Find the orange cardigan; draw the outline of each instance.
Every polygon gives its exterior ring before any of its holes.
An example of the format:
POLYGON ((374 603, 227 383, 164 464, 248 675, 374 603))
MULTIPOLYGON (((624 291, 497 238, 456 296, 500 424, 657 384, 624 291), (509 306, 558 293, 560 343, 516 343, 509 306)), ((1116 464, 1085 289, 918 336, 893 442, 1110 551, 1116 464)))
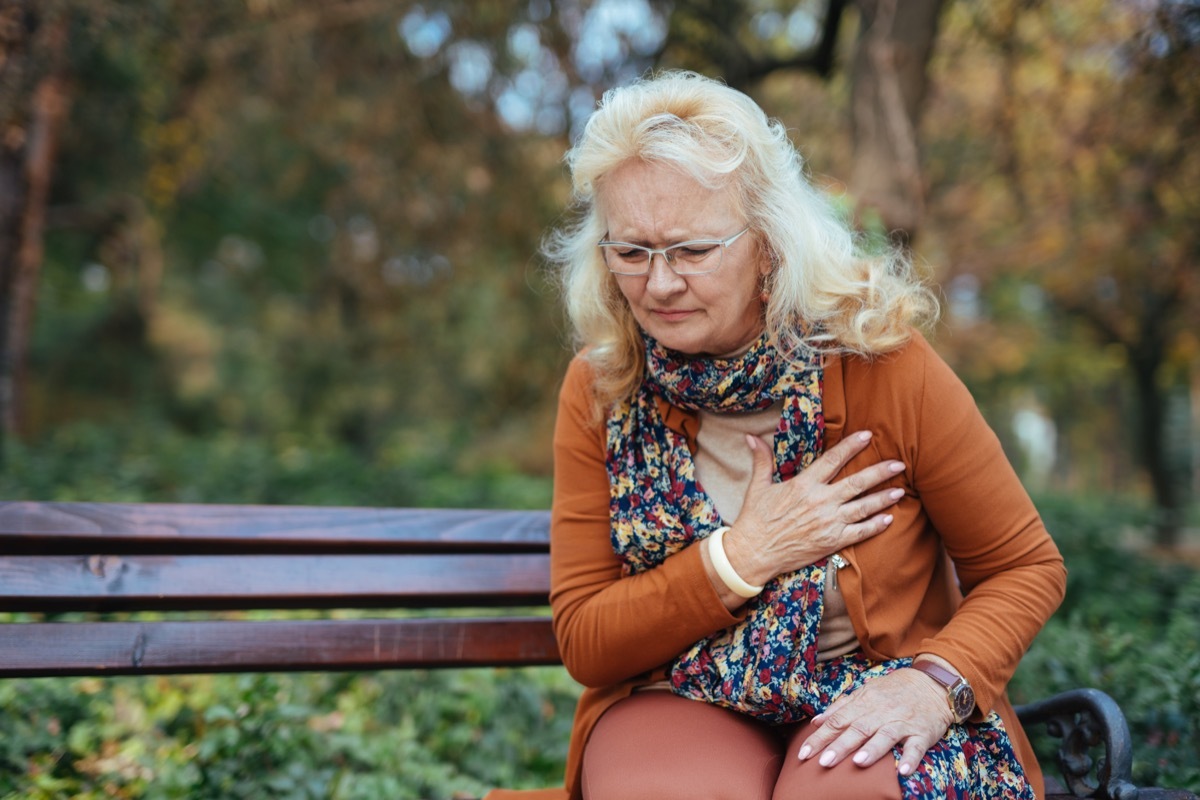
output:
MULTIPOLYGON (((859 641, 867 657, 881 660, 926 652, 944 657, 962 673, 975 690, 979 717, 998 709, 1038 796, 1043 793, 1041 769, 1003 691, 1025 651, 1063 597, 1066 579, 1062 558, 1027 495, 964 385, 923 339, 916 335, 906 347, 872 360, 849 356, 826 359, 823 396, 827 449, 851 432, 871 430, 872 443, 843 470, 846 475, 884 459, 901 459, 909 468, 886 485, 903 487, 907 493, 892 510, 894 521, 884 533, 841 551, 850 566, 839 571, 839 582, 859 641)), ((578 799, 582 751, 591 729, 605 709, 637 687, 663 677, 665 664, 694 642, 740 619, 727 611, 709 581, 697 547, 686 548, 655 569, 624 579, 609 539, 609 490, 603 422, 592 413, 592 372, 584 357, 574 358, 562 388, 554 441, 555 479, 551 536, 551 600, 556 631, 566 668, 585 688, 577 708, 567 767, 565 796, 578 799)), ((697 416, 662 403, 666 424, 695 442, 697 416)))

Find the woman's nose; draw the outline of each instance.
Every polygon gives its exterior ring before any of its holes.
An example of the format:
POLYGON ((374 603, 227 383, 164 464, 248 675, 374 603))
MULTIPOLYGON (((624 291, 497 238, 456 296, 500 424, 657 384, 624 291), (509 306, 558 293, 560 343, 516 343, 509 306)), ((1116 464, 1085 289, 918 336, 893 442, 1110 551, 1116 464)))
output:
POLYGON ((687 285, 685 279, 674 272, 668 264, 665 255, 659 253, 651 254, 649 272, 647 278, 647 292, 657 298, 664 298, 685 290, 687 285))

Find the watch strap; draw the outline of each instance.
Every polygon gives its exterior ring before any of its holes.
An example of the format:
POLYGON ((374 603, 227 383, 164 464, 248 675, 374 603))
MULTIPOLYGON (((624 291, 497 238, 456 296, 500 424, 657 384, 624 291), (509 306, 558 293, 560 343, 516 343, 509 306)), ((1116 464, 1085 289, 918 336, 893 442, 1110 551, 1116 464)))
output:
POLYGON ((952 688, 964 679, 959 675, 931 661, 914 661, 911 667, 923 672, 936 680, 948 690, 952 688))

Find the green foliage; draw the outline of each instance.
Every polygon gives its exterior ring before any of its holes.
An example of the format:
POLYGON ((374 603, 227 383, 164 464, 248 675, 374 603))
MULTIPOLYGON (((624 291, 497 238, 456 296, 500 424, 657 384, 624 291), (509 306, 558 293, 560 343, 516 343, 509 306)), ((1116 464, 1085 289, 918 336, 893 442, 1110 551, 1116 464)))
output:
MULTIPOLYGON (((373 461, 380 442, 427 432, 431 420, 503 439, 476 446, 507 449, 546 468, 547 430, 530 433, 553 409, 555 383, 567 358, 551 293, 534 257, 539 237, 560 210, 564 138, 506 129, 489 108, 468 102, 450 84, 445 59, 416 64, 397 23, 422 9, 404 3, 351 13, 311 0, 259 3, 223 0, 203 4, 54 2, 71 23, 66 68, 71 78, 70 119, 58 144, 51 215, 24 384, 29 440, 78 420, 130 429, 151 419, 200 436, 303 436, 366 452, 373 461)), ((451 9, 455 36, 505 35, 533 11, 516 1, 483 14, 451 9)), ((451 436, 442 446, 465 446, 451 436)))
POLYGON ((7 712, 0 720, 0 798, 142 798, 146 800, 264 798, 283 800, 361 800, 479 796, 492 786, 538 786, 559 783, 577 690, 561 669, 344 674, 193 676, 147 679, 39 679, 0 682, 0 700, 7 712))
MULTIPOLYGON (((1069 571, 1067 596, 1058 613, 1048 623, 1021 664, 1010 690, 1015 702, 1026 702, 1072 688, 1093 687, 1112 695, 1126 714, 1134 741, 1134 783, 1198 789, 1200 785, 1200 631, 1200 571, 1178 561, 1155 558, 1121 541, 1144 529, 1148 512, 1111 503, 1048 500, 1038 504, 1064 555, 1069 571)), ((1054 764, 1055 741, 1043 737, 1036 742, 1044 764, 1054 764)))
POLYGON ((544 508, 550 503, 550 480, 517 472, 502 451, 481 453, 460 432, 429 430, 425 436, 399 436, 377 443, 369 457, 341 442, 282 435, 274 437, 244 437, 228 431, 209 436, 187 435, 160 422, 147 421, 129 430, 79 423, 56 429, 32 447, 9 442, 4 454, 5 469, 0 474, 0 495, 8 499, 109 502, 208 502, 321 505, 544 508))

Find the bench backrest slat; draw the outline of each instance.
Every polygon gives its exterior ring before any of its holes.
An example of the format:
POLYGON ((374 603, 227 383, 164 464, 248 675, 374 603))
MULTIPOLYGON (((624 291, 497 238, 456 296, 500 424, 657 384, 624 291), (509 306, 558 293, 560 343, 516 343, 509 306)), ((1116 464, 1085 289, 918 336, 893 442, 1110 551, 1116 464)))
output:
POLYGON ((99 548, 108 553, 159 552, 463 552, 547 552, 549 512, 540 511, 261 506, 0 502, 0 553, 89 553, 99 548))
POLYGON ((397 555, 74 556, 0 556, 0 610, 12 611, 225 609, 230 608, 302 608, 434 607, 545 605, 549 590, 549 556, 537 554, 397 555))
POLYGON ((89 675, 130 673, 366 669, 421 666, 507 666, 559 663, 548 611, 549 578, 548 513, 518 511, 12 502, 0 504, 0 612, 24 612, 0 618, 0 675, 89 675), (514 608, 529 617, 467 621, 465 609, 514 608), (35 615, 65 612, 144 612, 139 616, 53 619, 35 615), (385 619, 361 619, 382 609, 427 608, 415 618, 396 613, 385 619), (306 620, 289 613, 229 614, 260 609, 313 611, 306 620), (185 618, 162 619, 159 612, 189 612, 185 618))
POLYGON ((103 675, 315 670, 334 671, 396 668, 547 665, 561 663, 548 618, 464 618, 448 619, 298 620, 161 622, 37 623, 0 625, 0 677, 33 677, 55 675, 103 675))

